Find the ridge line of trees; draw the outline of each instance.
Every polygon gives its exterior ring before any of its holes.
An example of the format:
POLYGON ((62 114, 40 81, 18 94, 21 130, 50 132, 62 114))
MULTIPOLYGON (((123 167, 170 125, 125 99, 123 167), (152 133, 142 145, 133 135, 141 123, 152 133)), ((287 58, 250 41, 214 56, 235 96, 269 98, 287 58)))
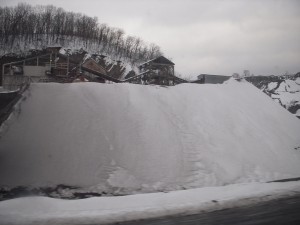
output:
POLYGON ((90 17, 80 13, 68 12, 61 8, 58 8, 52 5, 43 6, 41 5, 34 6, 24 3, 20 3, 14 7, 0 7, 0 42, 1 48, 12 48, 17 45, 19 49, 30 46, 39 45, 45 47, 49 45, 58 44, 62 46, 73 44, 73 45, 80 44, 87 49, 97 49, 97 53, 113 56, 118 59, 126 59, 133 64, 148 60, 156 57, 162 54, 159 46, 155 44, 146 44, 141 38, 127 35, 126 36, 123 29, 111 27, 104 23, 99 23, 97 17, 90 17))

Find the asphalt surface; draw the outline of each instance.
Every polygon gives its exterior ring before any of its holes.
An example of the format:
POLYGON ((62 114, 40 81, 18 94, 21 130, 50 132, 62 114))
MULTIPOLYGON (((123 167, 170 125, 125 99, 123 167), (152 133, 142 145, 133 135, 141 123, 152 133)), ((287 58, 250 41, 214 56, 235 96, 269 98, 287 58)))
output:
POLYGON ((300 225, 300 195, 296 195, 294 196, 275 200, 271 200, 266 202, 260 203, 254 205, 220 210, 212 212, 196 214, 197 215, 179 216, 170 216, 162 218, 150 219, 144 220, 114 223, 120 225, 187 225, 199 225, 203 224, 208 225, 255 225, 259 224, 266 225, 300 225))

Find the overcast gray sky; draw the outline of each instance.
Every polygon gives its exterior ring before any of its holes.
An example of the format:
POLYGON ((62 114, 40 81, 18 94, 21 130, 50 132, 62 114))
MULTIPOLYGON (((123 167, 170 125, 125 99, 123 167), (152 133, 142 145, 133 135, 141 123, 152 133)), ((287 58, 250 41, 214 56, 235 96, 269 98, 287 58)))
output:
POLYGON ((271 74, 278 75, 286 72, 295 73, 300 71, 300 1, 296 0, 194 0, 72 0, 0 0, 1 6, 13 6, 20 2, 26 2, 32 5, 40 4, 44 5, 51 4, 69 11, 80 12, 92 16, 97 16, 100 23, 106 23, 111 26, 124 29, 127 34, 141 37, 146 42, 153 42, 159 45, 166 56, 172 59, 175 64, 175 70, 185 76, 195 76, 202 73, 230 75, 235 72, 242 73, 245 68, 256 75, 263 74, 271 74))

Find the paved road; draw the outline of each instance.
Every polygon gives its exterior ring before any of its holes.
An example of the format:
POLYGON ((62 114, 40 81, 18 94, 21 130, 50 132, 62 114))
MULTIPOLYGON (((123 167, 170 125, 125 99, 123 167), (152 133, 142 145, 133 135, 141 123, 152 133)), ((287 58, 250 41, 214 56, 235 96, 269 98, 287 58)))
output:
POLYGON ((250 206, 220 210, 213 212, 197 214, 198 215, 182 216, 172 216, 161 218, 144 220, 127 222, 117 223, 115 224, 122 225, 190 225, 199 225, 203 224, 208 225, 255 225, 259 224, 266 225, 300 225, 300 195, 295 196, 282 199, 274 200, 250 206))

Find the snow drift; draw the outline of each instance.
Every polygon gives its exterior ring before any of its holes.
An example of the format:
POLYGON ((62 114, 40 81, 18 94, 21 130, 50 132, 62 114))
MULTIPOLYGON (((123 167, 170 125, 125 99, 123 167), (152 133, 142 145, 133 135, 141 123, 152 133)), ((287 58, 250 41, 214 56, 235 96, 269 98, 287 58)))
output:
POLYGON ((183 84, 173 87, 146 86, 127 84, 108 84, 88 83, 66 84, 32 84, 12 116, 2 127, 0 143, 0 185, 14 186, 21 185, 50 186, 59 184, 74 185, 101 191, 132 193, 142 191, 172 190, 208 186, 218 186, 233 183, 263 181, 300 176, 300 121, 270 98, 249 83, 230 80, 226 84, 214 85, 183 84))

